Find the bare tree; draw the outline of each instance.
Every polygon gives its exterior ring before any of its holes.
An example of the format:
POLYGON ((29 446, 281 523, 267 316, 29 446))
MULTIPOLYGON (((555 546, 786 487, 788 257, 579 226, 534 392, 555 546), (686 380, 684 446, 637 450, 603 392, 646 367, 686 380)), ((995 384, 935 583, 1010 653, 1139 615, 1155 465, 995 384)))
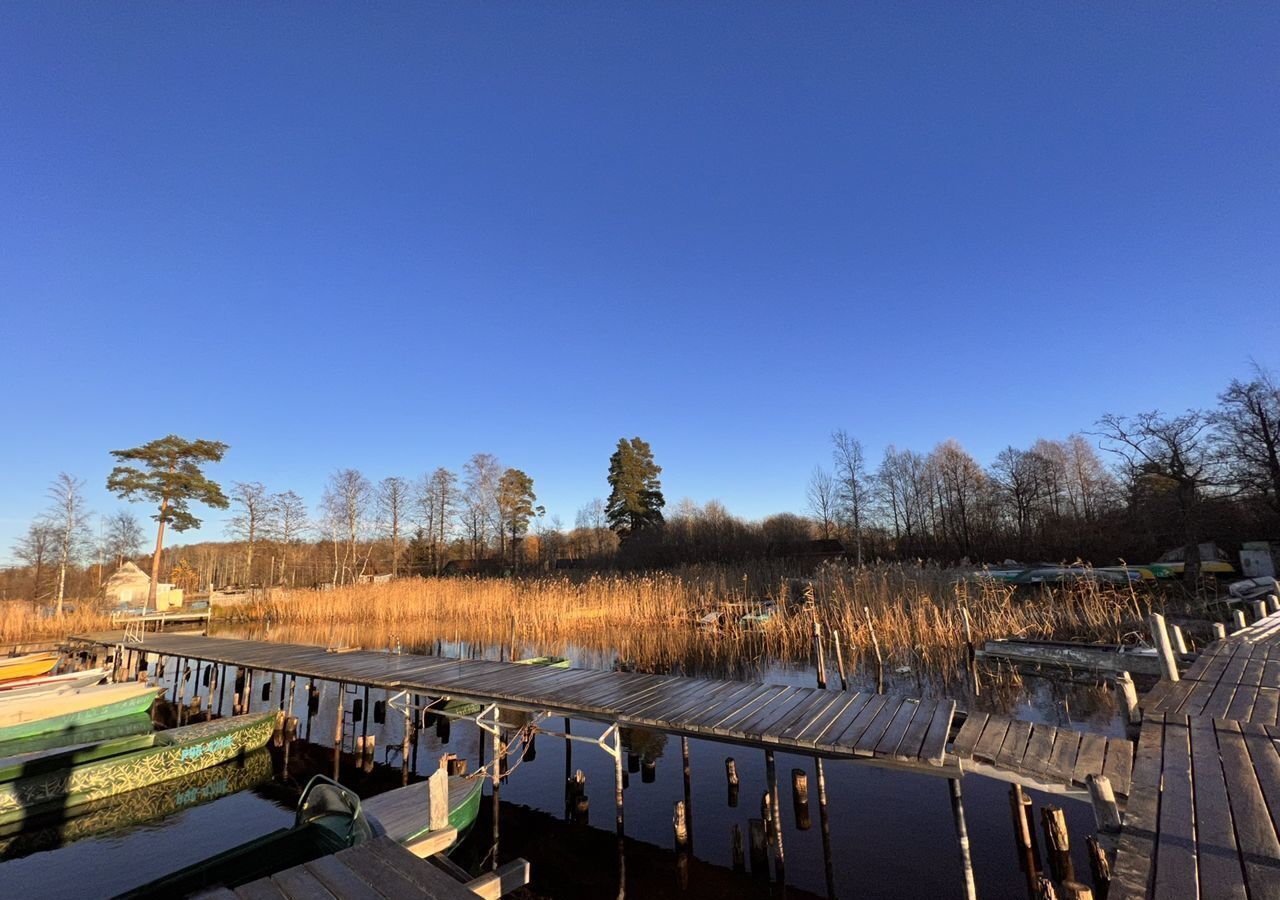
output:
POLYGON ((251 587, 253 583, 253 565, 256 543, 265 536, 269 536, 275 526, 276 508, 274 495, 270 494, 261 482, 244 483, 235 481, 230 496, 231 503, 238 505, 240 511, 229 520, 226 529, 228 534, 246 544, 245 561, 245 584, 251 587))
POLYGON ((305 503, 299 495, 292 491, 285 491, 274 496, 273 503, 276 510, 276 536, 281 546, 280 584, 286 584, 286 573, 290 563, 293 549, 302 539, 310 527, 305 503))
POLYGON ((811 474, 806 493, 809 510, 818 526, 820 537, 825 540, 831 539, 838 498, 836 486, 830 473, 823 469, 820 465, 816 465, 811 474))
POLYGON ((1188 584, 1198 585, 1200 575, 1199 520, 1198 511, 1202 493, 1217 482, 1214 457, 1210 450, 1209 433, 1210 419, 1200 411, 1191 410, 1179 416, 1166 417, 1155 411, 1130 416, 1106 415, 1099 422, 1106 448, 1122 459, 1133 482, 1147 486, 1154 493, 1172 493, 1175 498, 1184 542, 1184 578, 1188 584))
POLYGON ((50 487, 48 493, 51 503, 47 518, 56 535, 58 562, 58 579, 56 591, 56 614, 60 617, 63 613, 68 567, 76 560, 87 538, 87 527, 88 515, 83 494, 84 481, 63 472, 59 474, 50 487))
POLYGON ((602 498, 594 498, 577 511, 574 527, 586 537, 588 555, 597 558, 603 558, 609 550, 617 545, 617 536, 609 526, 606 501, 602 498))
POLYGON ((13 546, 13 554, 33 570, 30 598, 33 605, 38 605, 41 594, 41 585, 46 565, 55 557, 58 541, 56 529, 45 519, 38 519, 29 525, 27 532, 18 539, 13 546))
POLYGON ((416 500, 419 513, 419 523, 428 537, 433 571, 438 575, 441 570, 447 540, 457 508, 458 501, 457 476, 447 468, 439 467, 431 473, 420 478, 416 500))
POLYGON ((143 527, 135 515, 125 510, 120 510, 106 517, 105 522, 104 550, 107 556, 114 558, 117 568, 130 558, 140 553, 144 539, 143 527))
POLYGON ((480 559, 491 532, 496 530, 499 538, 499 554, 502 555, 505 545, 505 537, 501 528, 497 526, 497 490, 502 471, 496 456, 485 453, 476 453, 464 466, 463 511, 463 521, 472 559, 480 559))
POLYGON ((352 580, 363 572, 365 563, 361 563, 357 571, 356 566, 359 561, 359 542, 364 532, 372 488, 368 479, 355 469, 343 469, 332 474, 322 499, 327 526, 334 544, 335 564, 335 583, 348 581, 347 572, 352 573, 352 580), (337 559, 337 547, 340 540, 345 541, 341 564, 337 559))
POLYGON ((380 522, 386 529, 391 542, 392 557, 391 573, 393 577, 399 574, 399 568, 402 526, 410 494, 409 482, 400 476, 391 476, 383 479, 379 486, 377 494, 377 503, 380 522))
POLYGON ((867 490, 864 452, 860 442, 842 429, 832 433, 833 457, 840 514, 850 526, 855 545, 856 562, 860 567, 863 563, 863 545, 862 530, 867 490))
POLYGON ((1210 417, 1217 429, 1214 439, 1214 448, 1233 483, 1246 492, 1263 498, 1275 513, 1280 513, 1280 387, 1269 373, 1255 366, 1254 378, 1246 383, 1233 379, 1226 391, 1219 395, 1219 406, 1210 417))

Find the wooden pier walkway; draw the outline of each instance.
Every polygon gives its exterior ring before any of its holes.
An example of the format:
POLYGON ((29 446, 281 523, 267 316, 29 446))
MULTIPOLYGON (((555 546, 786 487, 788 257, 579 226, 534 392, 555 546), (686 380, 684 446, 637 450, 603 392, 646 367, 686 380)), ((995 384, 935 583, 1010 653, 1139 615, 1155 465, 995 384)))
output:
POLYGON ((995 777, 1020 776, 1028 783, 1087 790, 1087 778, 1091 775, 1104 775, 1109 779, 1117 796, 1128 796, 1134 753, 1133 743, 1125 738, 1116 738, 1049 725, 982 713, 971 713, 961 726, 950 751, 961 760, 973 763, 987 764, 999 772, 978 770, 995 777))
POLYGON ((122 631, 79 636, 80 640, 149 653, 334 682, 486 704, 620 725, 652 728, 680 735, 832 758, 854 758, 952 777, 960 775, 957 762, 945 752, 951 734, 955 703, 950 700, 921 700, 866 693, 722 680, 578 669, 555 669, 481 660, 460 660, 363 650, 332 652, 316 646, 179 634, 147 633, 126 644, 122 631))
POLYGON ((497 897, 497 890, 477 893, 431 863, 417 857, 387 837, 381 837, 232 889, 214 888, 195 895, 200 900, 476 900, 481 896, 497 897))
POLYGON ((1142 700, 1143 718, 1127 808, 1117 850, 1109 900, 1137 900, 1141 898, 1280 898, 1280 730, 1277 726, 1277 695, 1280 691, 1280 614, 1271 614, 1250 627, 1209 645, 1180 681, 1163 681, 1142 700))

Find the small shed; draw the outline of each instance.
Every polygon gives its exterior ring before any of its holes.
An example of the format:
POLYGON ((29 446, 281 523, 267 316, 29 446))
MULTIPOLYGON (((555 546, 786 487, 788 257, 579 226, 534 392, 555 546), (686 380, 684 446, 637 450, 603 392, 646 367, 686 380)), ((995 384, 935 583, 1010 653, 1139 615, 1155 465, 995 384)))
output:
MULTIPOLYGON (((104 588, 106 602, 109 607, 134 608, 146 607, 150 584, 150 577, 131 561, 125 561, 108 580, 104 588)), ((170 583, 157 583, 156 610, 164 610, 180 606, 183 602, 183 592, 170 583)))

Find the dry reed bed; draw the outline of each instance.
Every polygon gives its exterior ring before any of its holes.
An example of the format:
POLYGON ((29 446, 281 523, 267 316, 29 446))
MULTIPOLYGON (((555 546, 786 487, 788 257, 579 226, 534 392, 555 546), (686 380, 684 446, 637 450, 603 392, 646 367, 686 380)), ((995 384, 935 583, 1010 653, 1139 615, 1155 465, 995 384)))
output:
POLYGON ((814 615, 828 632, 839 631, 850 667, 870 659, 872 627, 888 663, 948 668, 964 653, 961 607, 968 608, 975 642, 1001 637, 1052 638, 1118 642, 1142 630, 1148 612, 1164 608, 1162 600, 1142 590, 1087 583, 1024 594, 1004 585, 968 580, 942 569, 890 565, 862 568, 827 565, 806 581, 790 578, 782 568, 762 564, 740 567, 693 567, 668 573, 506 579, 438 578, 345 587, 325 592, 299 591, 241 608, 237 616, 367 645, 400 641, 407 645, 435 639, 480 645, 516 645, 528 652, 555 653, 568 645, 616 654, 618 658, 674 663, 692 658, 729 663, 745 659, 803 660, 811 657, 814 615), (775 613, 763 629, 699 629, 696 618, 707 610, 727 608, 734 613, 776 602, 775 613), (810 588, 815 604, 804 603, 810 588))
POLYGON ((30 603, 23 601, 6 601, 0 604, 0 644, 13 644, 45 640, 60 640, 70 634, 109 629, 111 625, 109 616, 96 611, 82 610, 66 613, 61 617, 45 615, 33 609, 30 603))

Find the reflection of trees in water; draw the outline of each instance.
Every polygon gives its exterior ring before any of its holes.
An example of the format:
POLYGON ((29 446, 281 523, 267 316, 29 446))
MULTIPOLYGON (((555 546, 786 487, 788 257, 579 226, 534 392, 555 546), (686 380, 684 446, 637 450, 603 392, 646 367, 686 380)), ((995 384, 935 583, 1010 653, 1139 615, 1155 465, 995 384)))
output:
POLYGON ((620 729, 623 748, 627 753, 638 756, 646 760, 655 761, 663 756, 668 738, 667 733, 641 728, 624 728, 620 729))

